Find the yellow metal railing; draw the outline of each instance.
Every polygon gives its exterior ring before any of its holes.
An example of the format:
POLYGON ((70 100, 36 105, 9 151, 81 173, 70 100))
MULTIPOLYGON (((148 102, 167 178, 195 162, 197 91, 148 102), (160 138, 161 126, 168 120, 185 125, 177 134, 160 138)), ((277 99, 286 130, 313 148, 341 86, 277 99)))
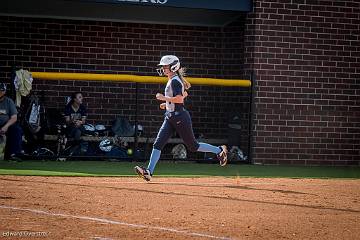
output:
MULTIPOLYGON (((32 72, 32 76, 34 79, 53 80, 72 80, 95 81, 114 81, 146 83, 166 83, 167 81, 166 77, 152 76, 143 76, 123 74, 104 74, 82 73, 69 73, 47 72, 32 72)), ((200 78, 188 77, 186 78, 191 84, 198 85, 204 85, 227 86, 251 87, 251 80, 235 79, 226 79, 204 78, 200 78)))

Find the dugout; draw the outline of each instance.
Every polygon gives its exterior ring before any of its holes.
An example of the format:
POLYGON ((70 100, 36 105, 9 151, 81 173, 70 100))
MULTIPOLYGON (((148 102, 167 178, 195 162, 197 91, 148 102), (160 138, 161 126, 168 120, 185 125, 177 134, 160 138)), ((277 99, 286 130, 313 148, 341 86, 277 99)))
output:
POLYGON ((0 11, 1 15, 25 16, 34 17, 90 20, 120 22, 147 23, 173 25, 210 26, 224 26, 232 22, 238 18, 241 13, 252 11, 252 0, 244 0, 240 1, 234 0, 221 1, 215 0, 216 1, 199 0, 195 1, 183 0, 53 0, 49 1, 43 0, 25 1, 27 0, 15 0, 11 1, 5 0, 0 11))
POLYGON ((127 115, 132 122, 141 122, 151 135, 155 136, 158 126, 152 126, 152 121, 159 122, 162 114, 148 106, 155 103, 149 97, 164 86, 156 82, 142 82, 132 81, 130 76, 144 75, 154 76, 153 70, 160 56, 169 53, 178 55, 190 70, 189 75, 195 78, 204 78, 210 80, 204 85, 198 84, 193 87, 194 97, 189 104, 189 110, 200 114, 193 118, 194 128, 206 138, 226 139, 228 132, 227 121, 234 112, 241 113, 244 124, 242 128, 242 146, 250 155, 251 105, 252 87, 231 85, 229 80, 243 79, 248 80, 252 79, 251 69, 244 65, 244 60, 242 39, 245 29, 246 12, 252 9, 252 1, 229 1, 225 4, 219 1, 145 1, 58 1, 5 1, 5 7, 0 10, 0 14, 7 19, 9 26, 14 25, 15 31, 9 30, 9 39, 18 37, 18 30, 25 34, 22 44, 24 58, 16 58, 11 64, 38 73, 44 72, 130 75, 123 81, 109 81, 98 78, 93 81, 74 77, 65 80, 58 76, 56 79, 35 76, 34 91, 44 91, 48 99, 47 107, 53 104, 60 109, 63 101, 63 95, 69 95, 70 91, 79 90, 90 94, 86 95, 88 107, 93 115, 89 120, 94 122, 100 119, 108 123, 112 120, 111 116, 115 114, 127 115), (222 84, 215 84, 215 79, 225 79, 222 84))

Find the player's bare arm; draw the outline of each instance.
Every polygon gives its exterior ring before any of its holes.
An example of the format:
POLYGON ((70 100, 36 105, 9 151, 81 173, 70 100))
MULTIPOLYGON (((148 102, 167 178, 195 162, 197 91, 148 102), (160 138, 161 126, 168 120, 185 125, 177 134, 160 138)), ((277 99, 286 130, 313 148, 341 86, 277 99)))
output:
POLYGON ((165 110, 166 108, 166 103, 161 103, 160 105, 160 109, 165 110))
POLYGON ((170 97, 162 95, 164 94, 158 93, 156 94, 156 98, 161 101, 165 101, 175 103, 184 103, 184 100, 188 95, 189 94, 185 91, 183 95, 177 95, 174 97, 170 97))
POLYGON ((17 115, 12 115, 8 121, 0 130, 0 134, 5 134, 10 126, 14 124, 17 120, 17 115))

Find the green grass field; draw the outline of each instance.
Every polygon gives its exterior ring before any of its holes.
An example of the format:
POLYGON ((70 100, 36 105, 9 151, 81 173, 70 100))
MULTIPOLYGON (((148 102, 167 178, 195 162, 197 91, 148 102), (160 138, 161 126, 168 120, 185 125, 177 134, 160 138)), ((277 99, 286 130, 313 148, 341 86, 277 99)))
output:
MULTIPOLYGON (((347 178, 360 179, 360 167, 321 167, 315 166, 311 167, 287 166, 271 166, 229 164, 224 167, 214 164, 163 162, 160 161, 156 169, 155 175, 166 177, 198 177, 215 176, 238 177, 273 177, 296 178, 347 178)), ((43 176, 131 176, 135 176, 133 166, 144 163, 126 162, 90 161, 69 161, 65 162, 47 161, 36 161, 10 162, 2 161, 0 164, 0 175, 20 175, 43 176)))

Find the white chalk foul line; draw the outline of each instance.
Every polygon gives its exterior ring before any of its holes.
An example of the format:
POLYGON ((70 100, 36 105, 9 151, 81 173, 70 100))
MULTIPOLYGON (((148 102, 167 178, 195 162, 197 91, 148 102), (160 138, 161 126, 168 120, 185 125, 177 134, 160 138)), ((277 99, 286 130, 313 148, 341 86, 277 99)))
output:
POLYGON ((55 213, 47 212, 42 210, 23 208, 8 206, 0 205, 0 208, 4 209, 8 209, 22 211, 30 212, 40 214, 52 216, 55 216, 67 218, 73 218, 77 219, 94 221, 99 222, 117 225, 121 225, 135 228, 139 228, 156 230, 175 233, 180 234, 199 237, 207 238, 211 239, 228 240, 232 240, 231 238, 225 237, 221 237, 200 233, 190 232, 182 230, 179 230, 171 228, 152 226, 145 225, 139 224, 135 224, 117 221, 100 218, 84 216, 79 216, 59 213, 55 213))

